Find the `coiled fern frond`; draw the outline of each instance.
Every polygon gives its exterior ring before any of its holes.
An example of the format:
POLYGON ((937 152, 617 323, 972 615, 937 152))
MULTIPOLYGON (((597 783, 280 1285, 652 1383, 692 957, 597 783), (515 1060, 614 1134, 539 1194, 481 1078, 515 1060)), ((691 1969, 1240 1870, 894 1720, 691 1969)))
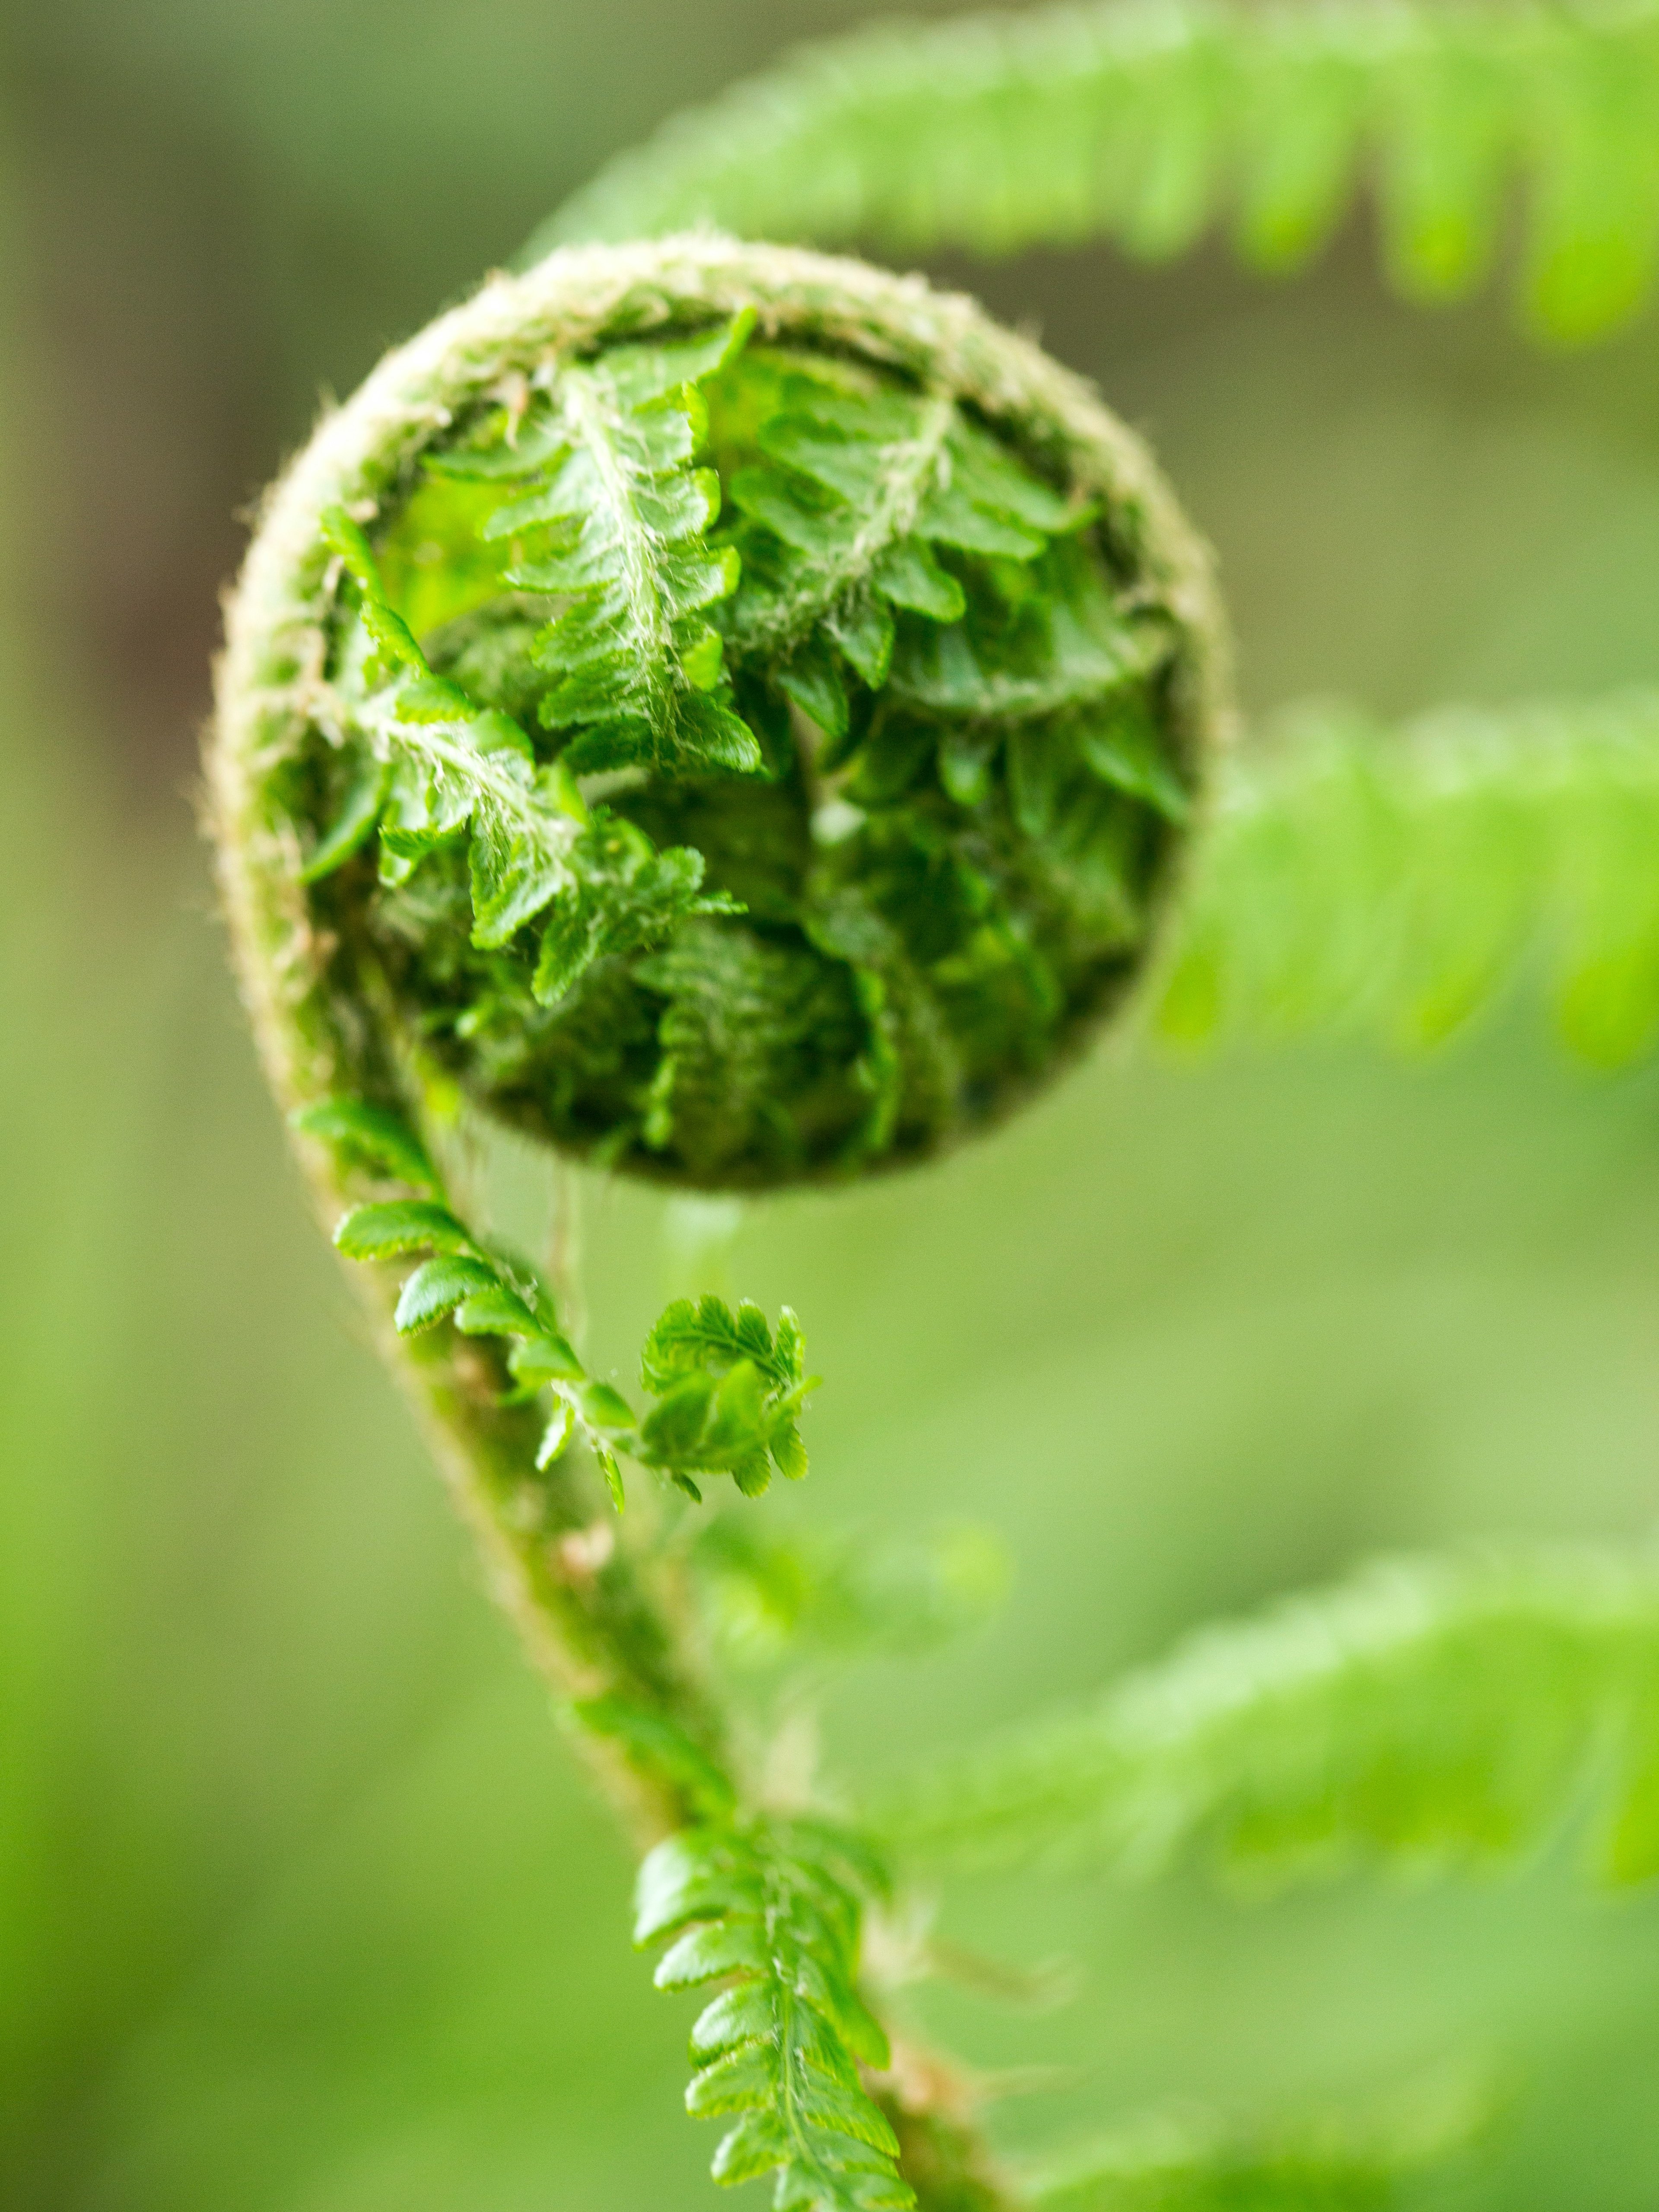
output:
MULTIPOLYGON (((573 1727, 646 1838, 678 1838, 646 1867, 646 1932, 687 1923, 663 1968, 669 1984, 748 1975, 728 2042, 705 2041, 692 2107, 739 2115, 719 2161, 725 2179, 775 2170, 787 2205, 902 2206, 901 2129, 941 2156, 933 2121, 872 2100, 886 2045, 855 1995, 861 1847, 763 1814, 744 1754, 682 1623, 688 1579, 776 1581, 763 1547, 619 1538, 601 1517, 594 1474, 621 1507, 628 1462, 696 1499, 723 1473, 750 1498, 805 1466, 796 1421, 805 1389, 797 1328, 713 1302, 669 1309, 645 1347, 648 1413, 586 1366, 554 1293, 453 1196, 442 1152, 460 1107, 617 1166, 691 1185, 758 1185, 914 1159, 989 1121, 1042 1083, 1123 998, 1152 956, 1226 714, 1224 647, 1204 558, 1144 452, 1080 384, 963 301, 822 257, 699 240, 574 252, 489 286, 387 361, 319 434, 273 495, 231 610, 211 773, 225 888, 254 1023, 340 1250, 368 1266, 389 1343, 573 1727)), ((847 1619, 842 1594, 796 1616, 847 1619)))
POLYGON ((751 1186, 918 1157, 996 1116, 1062 1060, 1146 963, 1223 707, 1218 632, 1202 557, 1141 449, 1075 381, 968 306, 852 265, 709 241, 560 256, 526 278, 501 278, 389 362, 324 430, 277 495, 234 612, 219 782, 240 854, 267 847, 232 895, 288 901, 252 925, 328 951, 295 985, 329 1091, 341 1089, 322 1040, 374 979, 389 1030, 519 1127, 619 1166, 697 1186, 751 1186))

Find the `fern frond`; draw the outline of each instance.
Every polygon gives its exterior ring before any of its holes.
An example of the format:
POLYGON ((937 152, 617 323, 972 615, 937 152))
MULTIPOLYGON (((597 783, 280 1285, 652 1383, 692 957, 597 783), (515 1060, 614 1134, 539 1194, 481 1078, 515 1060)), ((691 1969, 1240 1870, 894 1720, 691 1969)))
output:
POLYGON ((665 1310, 647 1340, 641 1356, 641 1381, 658 1401, 640 1427, 639 1446, 647 1463, 670 1468, 683 1483, 693 1472, 730 1473, 744 1495, 758 1496, 769 1486, 772 1467, 793 1480, 805 1476, 807 1462, 796 1421, 801 1405, 819 1381, 804 1372, 804 1342, 793 1312, 782 1309, 775 1340, 758 1307, 745 1300, 734 1313, 720 1299, 709 1295, 698 1303, 678 1300, 665 1310))
POLYGON ((1628 1884, 1659 1874, 1659 1565, 1644 1559, 1570 1553, 1460 1564, 1408 1561, 1379 1566, 1347 1586, 1285 1603, 1255 1622, 1203 1632, 1170 1660, 1131 1676, 1095 1705, 918 1776, 879 1799, 868 1818, 895 1850, 920 1859, 993 1866, 1055 1857, 1094 1857, 1145 1871, 1200 1838, 1237 1870, 1279 1877, 1376 1860, 1419 1868, 1502 1863, 1534 1844, 1558 1824, 1594 1775, 1603 1813, 1600 1865, 1608 1880, 1628 1884))
POLYGON ((916 2200, 896 2167, 900 2146, 888 2119, 860 2081, 860 2065, 879 2069, 890 2063, 886 2037, 855 1987, 863 1895, 882 1890, 882 1871, 858 1837, 817 1823, 724 1821, 683 1830, 655 1848, 642 1865, 636 1893, 636 1942, 673 1938, 653 1977, 659 1989, 675 1990, 725 1984, 691 2029, 694 2075, 685 2101, 694 2116, 738 2116, 714 2156, 714 2179, 728 2185, 775 2173, 774 2203, 780 2212, 902 2212, 916 2200))
POLYGON ((795 1480, 808 1471, 797 1417, 817 1379, 804 1373, 804 1344, 795 1316, 785 1308, 775 1339, 758 1308, 745 1303, 734 1316, 717 1299, 670 1305, 647 1340, 641 1370, 645 1387, 659 1401, 641 1419, 614 1386, 591 1375, 561 1328, 555 1302, 532 1268, 484 1243, 453 1212, 419 1140, 394 1115, 346 1099, 303 1109, 295 1125, 427 1194, 378 1200, 351 1209, 336 1228, 334 1243, 347 1259, 380 1262, 428 1253, 404 1283, 394 1315, 399 1334, 416 1334, 449 1319, 463 1334, 501 1339, 506 1367, 527 1400, 544 1395, 550 1412, 535 1464, 544 1472, 580 1434, 603 1474, 618 1511, 624 1501, 619 1455, 665 1475, 694 1498, 702 1498, 696 1478, 729 1474, 744 1495, 758 1496, 769 1485, 772 1466, 795 1480))
MULTIPOLYGON (((869 701, 855 720, 854 698, 860 685, 880 699, 878 719, 902 708, 911 716, 1005 726, 1074 712, 1103 720, 1108 702, 1167 659, 1172 639, 1161 621, 1121 605, 1096 563, 1073 541, 1097 518, 1091 507, 1060 495, 978 428, 945 392, 902 390, 847 365, 780 351, 756 351, 708 389, 716 445, 726 453, 743 575, 723 617, 732 661, 758 669, 823 732, 827 764, 844 765, 869 726, 869 701)), ((988 788, 991 745, 969 744, 983 756, 978 787, 952 792, 964 804, 979 804, 988 788)))
MULTIPOLYGON (((957 412, 950 394, 893 391, 837 364, 785 355, 750 356, 744 378, 722 406, 719 387, 711 396, 714 417, 739 453, 738 409, 754 416, 753 454, 732 476, 732 498, 744 523, 736 540, 743 556, 742 575, 731 606, 726 637, 735 658, 782 657, 823 620, 833 617, 866 682, 877 688, 884 681, 893 643, 893 592, 904 592, 912 569, 923 580, 908 592, 948 620, 964 611, 960 588, 940 574, 927 550, 907 545, 924 498, 937 482, 957 412)), ((797 702, 812 713, 811 691, 797 702)))
POLYGON ((1056 1062, 1088 1006, 1111 1003, 1146 952, 1163 905, 1158 888, 1188 830, 1211 690, 1193 652, 1190 594, 1146 565, 1144 507, 1002 438, 958 385, 794 342, 747 347, 745 318, 510 375, 469 398, 370 544, 338 506, 321 520, 342 582, 307 772, 297 787, 308 885, 335 877, 378 835, 380 889, 356 866, 321 900, 337 936, 365 917, 397 1001, 428 1041, 516 1121, 656 1172, 716 1182, 844 1168, 938 1141, 933 1133, 1056 1062), (690 720, 741 702, 743 746, 697 751, 690 720), (670 618, 667 596, 693 574, 724 592, 670 618), (590 815, 573 771, 621 772, 590 815), (706 659, 711 693, 687 685, 706 659))
POLYGON ((1360 1027, 1412 1046, 1436 1043, 1489 1004, 1530 968, 1540 972, 1568 1042, 1598 1065, 1629 1063, 1659 1043, 1659 693, 1635 693, 1583 704, 1498 710, 1443 710, 1391 733, 1349 712, 1311 709, 1222 773, 1208 848, 1194 872, 1182 939, 1158 1018, 1164 1034, 1176 1039, 1360 1027))
POLYGON ((1407 294, 1443 298, 1465 290, 1486 272, 1510 195, 1526 195, 1526 294, 1534 319, 1558 338, 1589 338, 1632 313, 1650 289, 1659 237, 1659 9, 1646 0, 1613 10, 1533 5, 1338 3, 1255 9, 1200 0, 1113 0, 1113 4, 982 15, 935 26, 886 26, 811 49, 667 125, 647 145, 611 163, 535 235, 526 260, 569 240, 641 238, 711 222, 744 236, 866 243, 900 253, 950 245, 994 254, 1103 236, 1152 259, 1181 252, 1217 221, 1230 221, 1248 258, 1272 269, 1295 265, 1328 238, 1361 179, 1375 179, 1389 273, 1407 294))
POLYGON ((887 386, 848 365, 783 352, 747 356, 739 377, 716 383, 709 393, 717 442, 745 459, 731 477, 744 571, 726 623, 729 647, 737 660, 782 660, 782 688, 836 740, 847 732, 845 699, 826 704, 823 655, 793 666, 789 651, 821 623, 864 684, 881 690, 893 660, 896 618, 909 614, 932 625, 958 623, 968 605, 961 581, 939 559, 939 548, 1025 563, 1045 550, 1051 538, 1091 521, 1091 513, 1037 480, 963 415, 949 392, 887 386))
POLYGON ((739 563, 732 549, 706 546, 703 535, 720 511, 719 477, 696 465, 708 421, 696 386, 741 348, 754 321, 751 310, 714 331, 681 340, 615 346, 592 359, 560 365, 509 437, 492 421, 487 443, 455 447, 433 463, 437 473, 513 482, 518 495, 495 507, 482 526, 484 542, 510 541, 517 555, 502 573, 507 587, 553 600, 556 610, 535 641, 533 657, 556 678, 539 702, 539 719, 548 729, 578 731, 561 757, 573 773, 643 765, 678 772, 757 769, 762 758, 753 734, 733 708, 720 635, 708 614, 736 587, 739 563))

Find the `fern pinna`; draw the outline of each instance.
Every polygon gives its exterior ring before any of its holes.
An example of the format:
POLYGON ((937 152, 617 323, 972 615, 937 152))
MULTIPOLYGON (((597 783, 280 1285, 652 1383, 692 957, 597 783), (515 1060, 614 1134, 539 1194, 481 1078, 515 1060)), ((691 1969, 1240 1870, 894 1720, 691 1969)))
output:
POLYGON ((1659 714, 1651 697, 1430 717, 1402 734, 1327 709, 1233 748, 1225 635, 1205 556, 1145 450, 1077 380, 963 301, 865 265, 710 230, 997 249, 1101 234, 1147 256, 1174 252, 1226 213, 1253 262, 1281 267, 1314 251, 1362 179, 1376 187, 1389 272, 1408 295, 1448 294, 1483 273, 1522 190, 1528 313, 1556 338, 1589 337, 1640 305, 1659 249, 1659 10, 1128 4, 866 35, 792 62, 617 163, 556 217, 524 261, 392 355, 319 432, 272 495, 232 604, 209 769, 225 899, 254 1026, 321 1206, 565 1718, 645 1849, 636 1926, 665 1989, 702 1990, 688 2106, 723 2121, 718 2179, 770 2178, 781 2208, 991 2212, 1016 2203, 1375 2205, 1468 2127, 1468 2113, 1339 2133, 1149 2120, 1038 2166, 998 2160, 981 2135, 969 2077, 892 2033, 860 1937, 928 1868, 1070 1858, 1151 1868, 1191 1837, 1278 1877, 1361 1859, 1442 1865, 1514 1857, 1592 1790, 1604 1808, 1601 1871, 1628 1884, 1659 1865, 1659 1584, 1647 1559, 1524 1554, 1403 1564, 1194 1645, 1079 1711, 892 1782, 779 1785, 767 1746, 798 1681, 860 1642, 908 1650, 982 1612, 997 1577, 971 1547, 919 1556, 766 1533, 768 1484, 805 1474, 800 1328, 712 1297, 669 1307, 643 1350, 644 1409, 584 1361, 576 1298, 495 1238, 473 1188, 470 1130, 494 1122, 601 1166, 702 1191, 836 1182, 932 1156, 1017 1108, 1110 1021, 1182 1038, 1358 1022, 1416 1045, 1437 1041, 1541 963, 1569 1037, 1593 1060, 1627 1061, 1659 1039, 1659 714))

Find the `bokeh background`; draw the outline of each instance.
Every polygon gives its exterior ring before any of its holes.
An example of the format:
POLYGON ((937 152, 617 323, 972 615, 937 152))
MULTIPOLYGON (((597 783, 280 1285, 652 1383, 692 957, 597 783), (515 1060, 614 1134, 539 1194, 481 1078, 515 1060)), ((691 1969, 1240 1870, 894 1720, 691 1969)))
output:
MULTIPOLYGON (((234 1003, 191 799, 217 609, 252 500, 318 407, 518 243, 605 154, 789 42, 858 19, 840 0, 15 0, 0 20, 0 2203, 14 2212, 563 2212, 714 2203, 702 2140, 679 2113, 687 2007, 654 1996, 624 1937, 629 1864, 548 1722, 307 1218, 234 1003)), ((827 1384, 812 1418, 808 1515, 918 1531, 966 1520, 1000 1530, 1017 1564, 1006 1614, 961 1651, 851 1683, 830 1715, 832 1737, 890 1759, 1088 1688, 1212 1612, 1242 1608, 1381 1550, 1495 1534, 1638 1538, 1651 1529, 1659 1417, 1659 1077, 1575 1071, 1526 1000, 1431 1063, 1391 1064, 1351 1043, 1205 1060, 1103 1055, 994 1143, 867 1194, 771 1203, 744 1216, 729 1262, 738 1290, 799 1305, 827 1384)), ((1364 218, 1293 288, 1246 280, 1218 247, 1160 274, 1095 252, 939 270, 1043 334, 1149 434, 1221 557, 1252 708, 1334 690, 1386 710, 1659 678, 1659 428, 1651 323, 1583 357, 1528 352, 1500 296, 1426 317, 1389 302, 1364 218)), ((1011 1963, 1073 1960, 1076 1994, 1042 2019, 949 1991, 924 2001, 933 2024, 988 2068, 1066 2062, 997 2110, 1007 2142, 1062 2138, 1170 2098, 1287 2114, 1346 2108, 1474 2055, 1517 2086, 1515 2110, 1454 2187, 1460 2203, 1611 2212, 1659 2201, 1659 1900, 1611 1904, 1574 1882, 1572 1838, 1512 1881, 1418 1892, 1345 1886, 1246 1909, 1185 1877, 1145 1893, 1087 1881, 953 1890, 942 1924, 1011 1963)), ((594 1184, 586 1194, 595 1345, 620 1364, 676 1269, 660 1201, 594 1184)))

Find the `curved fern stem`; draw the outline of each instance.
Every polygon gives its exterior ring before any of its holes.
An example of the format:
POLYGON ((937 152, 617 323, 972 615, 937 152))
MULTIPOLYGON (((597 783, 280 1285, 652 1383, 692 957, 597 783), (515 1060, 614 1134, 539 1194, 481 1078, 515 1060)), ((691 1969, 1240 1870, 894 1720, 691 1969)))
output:
MULTIPOLYGON (((538 1465, 546 1422, 519 1387, 504 1340, 410 1316, 409 1292, 447 1261, 433 1260, 405 1286, 393 1255, 410 1247, 388 1238, 371 1267, 353 1271, 383 1357, 413 1407, 459 1510, 479 1543, 495 1595, 508 1613, 638 1841, 647 1844, 704 1811, 710 1790, 732 1794, 726 1723, 682 1648, 671 1613, 600 1521, 606 1507, 590 1465, 576 1455, 538 1465), (598 1723, 606 1707, 657 1717, 670 1747, 598 1723)), ((278 1102, 288 1109, 319 1218, 330 1233, 399 1207, 386 1199, 386 1166, 335 1140, 331 1124, 343 1096, 395 1128, 419 1106, 419 1083, 345 1000, 313 996, 300 1014, 283 987, 312 952, 248 805, 239 807, 237 765, 221 756, 215 802, 222 889, 234 921, 243 990, 278 1102)), ((477 1297, 486 1269, 461 1255, 477 1272, 459 1293, 477 1297)), ((373 977, 362 978, 363 1004, 374 1004, 373 977)))
POLYGON ((1220 5, 1207 0, 1112 0, 1111 3, 880 27, 809 49, 666 125, 642 148, 614 160, 534 234, 526 261, 568 240, 638 238, 707 222, 743 235, 872 244, 897 254, 957 245, 990 255, 1105 237, 1144 258, 1167 258, 1224 222, 1248 260, 1267 270, 1295 267, 1325 243, 1362 182, 1375 185, 1389 275, 1408 296, 1451 298, 1480 282, 1493 259, 1510 194, 1525 195, 1524 295, 1534 325, 1565 342, 1589 339, 1633 313, 1650 290, 1659 240, 1659 8, 1645 0, 1617 9, 1341 0, 1325 7, 1220 5))

